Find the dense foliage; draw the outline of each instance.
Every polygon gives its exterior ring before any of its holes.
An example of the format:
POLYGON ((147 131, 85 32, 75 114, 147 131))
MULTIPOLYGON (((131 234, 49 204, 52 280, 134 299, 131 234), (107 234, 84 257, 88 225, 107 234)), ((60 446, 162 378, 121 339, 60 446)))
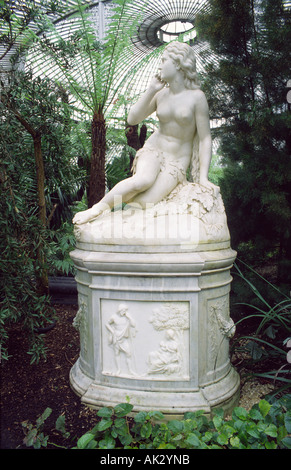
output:
POLYGON ((71 236, 65 225, 61 226, 72 214, 69 206, 73 202, 82 174, 76 163, 76 157, 71 150, 69 128, 69 111, 62 99, 62 90, 48 80, 33 78, 29 72, 23 73, 13 74, 10 82, 2 86, 0 106, 1 110, 0 132, 2 137, 0 144, 1 159, 0 166, 1 197, 0 224, 2 236, 0 240, 1 260, 0 294, 1 302, 1 340, 2 358, 6 357, 5 342, 7 335, 7 329, 11 321, 22 322, 31 335, 33 358, 38 358, 41 350, 37 345, 41 345, 42 339, 34 334, 35 328, 41 326, 53 316, 46 287, 48 275, 54 261, 60 261, 61 255, 64 261, 64 251, 60 254, 62 243, 71 236), (37 136, 39 155, 35 152, 35 136, 37 136), (43 161, 41 170, 38 157, 43 161))
POLYGON ((90 19, 90 5, 84 3, 80 0, 71 0, 69 9, 74 12, 74 25, 75 31, 65 40, 51 23, 51 32, 43 39, 35 38, 36 57, 43 74, 50 74, 52 67, 57 80, 63 82, 76 101, 75 106, 77 107, 80 120, 90 120, 91 152, 85 166, 88 172, 87 191, 88 207, 92 206, 104 196, 106 188, 105 158, 107 141, 106 136, 108 111, 118 93, 118 87, 129 71, 125 59, 125 51, 132 48, 131 38, 136 26, 138 18, 134 18, 130 6, 133 0, 119 0, 112 5, 112 13, 111 20, 103 37, 97 35, 90 19))
MULTIPOLYGON (((143 411, 130 415, 134 407, 128 403, 121 403, 113 408, 107 407, 101 408, 97 413, 98 421, 94 427, 78 439, 77 444, 73 449, 158 449, 162 451, 172 449, 291 449, 291 426, 290 395, 278 401, 262 400, 249 411, 241 407, 235 407, 229 419, 225 419, 223 410, 215 410, 211 418, 207 417, 203 411, 187 412, 181 420, 174 419, 167 421, 163 413, 156 411, 143 411)), ((51 413, 51 409, 47 408, 35 424, 27 422, 22 423, 26 435, 24 442, 26 446, 38 449, 53 444, 43 432, 43 424, 51 413)), ((60 416, 56 423, 56 429, 69 439, 70 435, 66 430, 64 416, 60 416)))
MULTIPOLYGON (((123 1, 116 7, 115 16, 102 46, 97 42, 87 17, 86 7, 76 0, 76 19, 79 23, 80 31, 75 38, 53 44, 42 37, 36 36, 32 27, 33 22, 40 30, 52 31, 51 14, 65 15, 70 12, 64 2, 44 1, 39 7, 32 1, 20 6, 22 16, 15 15, 18 7, 11 2, 4 0, 1 4, 0 26, 1 30, 0 42, 5 46, 2 58, 16 45, 17 54, 13 57, 12 70, 4 75, 1 84, 1 157, 0 175, 2 192, 0 221, 1 229, 1 284, 0 339, 2 359, 7 358, 6 346, 9 324, 14 321, 20 322, 30 334, 32 360, 37 360, 45 351, 42 338, 36 335, 35 330, 50 321, 54 315, 48 295, 48 275, 58 271, 67 273, 72 269, 68 254, 74 245, 74 240, 71 221, 73 202, 81 199, 88 184, 88 174, 92 177, 91 185, 103 196, 105 188, 105 170, 106 130, 103 110, 110 91, 115 70, 121 53, 130 36, 124 33, 131 27, 126 19, 125 5, 130 2, 123 1), (27 72, 19 72, 19 64, 25 53, 34 45, 45 50, 53 59, 63 73, 67 89, 58 81, 32 74, 26 66, 27 72), (88 116, 85 112, 78 115, 80 123, 73 121, 72 92, 93 115, 91 126, 88 116), (83 63, 85 75, 89 81, 86 88, 65 68, 69 60, 73 69, 83 63)), ((108 166, 109 179, 122 178, 124 171, 118 172, 114 163, 108 166)), ((87 203, 86 196, 81 204, 87 203)))
POLYGON ((206 78, 203 86, 208 97, 212 117, 222 121, 219 136, 221 140, 220 152, 224 168, 224 175, 220 182, 221 189, 227 212, 233 247, 239 250, 241 256, 248 254, 249 260, 253 265, 266 260, 267 255, 277 253, 280 258, 281 277, 286 283, 290 280, 291 244, 291 140, 290 111, 287 101, 287 83, 291 76, 290 62, 291 14, 290 9, 285 8, 283 0, 210 0, 209 13, 198 16, 196 24, 200 38, 206 39, 217 57, 206 67, 206 78))

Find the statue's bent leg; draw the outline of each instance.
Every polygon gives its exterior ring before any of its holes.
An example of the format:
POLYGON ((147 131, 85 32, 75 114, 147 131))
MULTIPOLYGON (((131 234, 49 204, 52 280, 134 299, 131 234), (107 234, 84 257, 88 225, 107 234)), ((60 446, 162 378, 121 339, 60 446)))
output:
POLYGON ((160 172, 153 185, 145 191, 137 195, 133 201, 145 207, 147 203, 148 204, 155 204, 159 202, 164 198, 170 194, 176 187, 179 182, 180 182, 177 178, 177 176, 173 174, 165 169, 160 172))
POLYGON ((121 202, 128 203, 138 194, 145 191, 154 184, 160 171, 160 164, 159 160, 154 153, 148 151, 142 153, 139 158, 136 167, 136 171, 133 176, 120 182, 102 198, 102 200, 87 210, 76 214, 73 220, 74 223, 79 224, 86 223, 95 218, 103 212, 114 207, 115 203, 119 204, 121 202))

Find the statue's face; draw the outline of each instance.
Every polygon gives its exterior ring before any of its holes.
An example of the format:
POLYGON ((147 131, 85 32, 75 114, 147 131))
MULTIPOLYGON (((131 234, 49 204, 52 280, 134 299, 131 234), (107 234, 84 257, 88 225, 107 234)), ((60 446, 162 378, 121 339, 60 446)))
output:
POLYGON ((159 66, 161 79, 166 82, 170 81, 174 78, 177 73, 177 67, 173 60, 172 60, 167 52, 164 52, 164 53, 161 59, 160 68, 159 66))

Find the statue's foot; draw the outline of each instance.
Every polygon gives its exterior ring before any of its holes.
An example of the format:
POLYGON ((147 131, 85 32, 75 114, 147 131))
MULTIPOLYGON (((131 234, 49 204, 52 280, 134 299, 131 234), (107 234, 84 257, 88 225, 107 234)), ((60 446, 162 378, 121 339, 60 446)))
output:
POLYGON ((81 212, 76 213, 73 219, 73 224, 79 225, 84 224, 94 219, 100 215, 102 211, 102 210, 93 207, 89 209, 81 212))

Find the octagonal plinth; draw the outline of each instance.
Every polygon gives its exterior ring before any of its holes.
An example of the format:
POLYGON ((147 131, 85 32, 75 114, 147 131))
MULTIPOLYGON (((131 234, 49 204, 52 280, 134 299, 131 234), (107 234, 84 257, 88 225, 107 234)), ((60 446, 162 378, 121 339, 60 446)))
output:
POLYGON ((81 350, 79 359, 71 370, 70 379, 72 387, 84 403, 93 407, 113 406, 128 401, 134 406, 133 411, 158 410, 167 415, 182 415, 187 411, 204 410, 209 413, 213 408, 222 407, 227 411, 237 403, 239 392, 239 376, 231 365, 229 357, 229 339, 234 333, 235 328, 229 314, 230 270, 237 254, 230 247, 230 241, 223 204, 220 195, 216 197, 208 190, 196 184, 188 184, 178 188, 164 201, 146 210, 134 208, 124 211, 110 212, 92 222, 76 227, 77 246, 71 255, 77 270, 79 309, 74 322, 80 333, 81 350))

